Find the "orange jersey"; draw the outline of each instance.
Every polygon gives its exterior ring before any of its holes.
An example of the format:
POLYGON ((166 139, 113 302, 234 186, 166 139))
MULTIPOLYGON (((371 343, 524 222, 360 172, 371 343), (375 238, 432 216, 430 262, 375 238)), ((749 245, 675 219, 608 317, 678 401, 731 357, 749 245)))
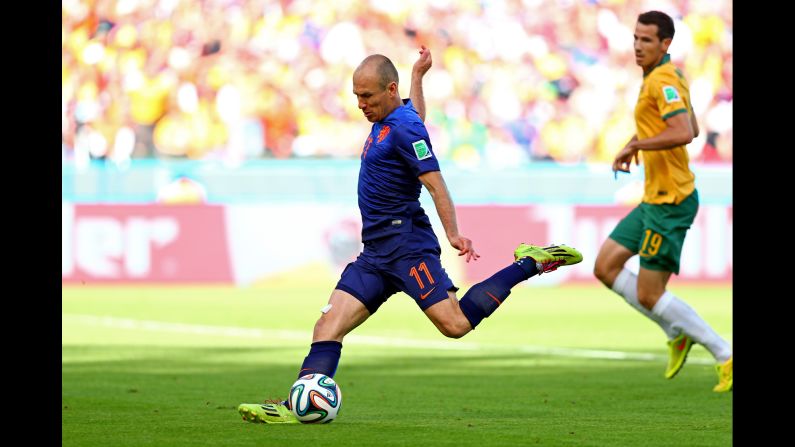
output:
MULTIPOLYGON (((665 119, 680 113, 688 113, 688 120, 693 113, 692 105, 690 100, 688 83, 678 68, 670 62, 670 57, 667 53, 660 63, 645 75, 635 110, 636 131, 639 140, 656 136, 666 129, 665 119)), ((672 203, 677 205, 695 190, 694 182, 695 176, 689 168, 689 155, 684 144, 670 149, 641 151, 645 174, 645 180, 643 202, 654 204, 672 203)))

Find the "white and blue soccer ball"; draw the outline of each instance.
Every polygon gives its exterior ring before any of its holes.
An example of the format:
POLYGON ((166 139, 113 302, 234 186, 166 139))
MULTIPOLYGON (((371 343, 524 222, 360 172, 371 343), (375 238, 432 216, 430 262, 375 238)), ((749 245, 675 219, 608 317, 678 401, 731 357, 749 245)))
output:
POLYGON ((301 423, 329 423, 335 419, 341 407, 342 395, 339 387, 332 378, 322 374, 308 374, 299 378, 293 385, 290 391, 289 400, 291 411, 301 423))

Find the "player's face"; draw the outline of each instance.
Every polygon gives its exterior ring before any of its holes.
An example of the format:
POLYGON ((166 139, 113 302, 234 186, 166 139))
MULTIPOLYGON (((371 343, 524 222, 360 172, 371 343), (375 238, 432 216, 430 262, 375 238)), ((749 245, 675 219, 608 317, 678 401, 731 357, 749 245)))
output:
POLYGON ((634 47, 636 64, 643 67, 644 71, 648 71, 659 63, 667 51, 672 39, 668 38, 660 40, 657 34, 658 26, 654 24, 647 25, 637 22, 634 34, 634 47))
POLYGON ((358 106, 362 111, 367 120, 371 122, 375 122, 383 120, 391 110, 388 107, 397 88, 394 82, 388 84, 386 88, 382 88, 375 72, 368 70, 363 70, 355 73, 353 77, 353 93, 357 96, 358 106))

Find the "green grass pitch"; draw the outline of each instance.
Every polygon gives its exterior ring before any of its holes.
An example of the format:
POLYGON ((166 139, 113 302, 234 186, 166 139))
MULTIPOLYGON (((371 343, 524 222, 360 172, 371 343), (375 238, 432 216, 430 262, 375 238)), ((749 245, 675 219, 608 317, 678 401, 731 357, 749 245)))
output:
MULTIPOLYGON (((239 403, 286 396, 310 344, 312 328, 334 284, 276 283, 249 288, 213 287, 136 287, 63 286, 62 300, 62 446, 283 446, 302 445, 455 446, 474 445, 615 446, 732 445, 732 395, 711 392, 716 380, 712 358, 703 347, 695 345, 683 370, 672 380, 663 379, 667 351, 663 332, 607 289, 596 285, 516 288, 499 310, 461 340, 444 339, 407 296, 397 293, 378 312, 346 338, 337 376, 344 397, 338 419, 330 424, 276 426, 242 422, 236 410, 239 403)), ((694 307, 715 330, 732 342, 732 287, 677 285, 674 280, 670 289, 694 307)))

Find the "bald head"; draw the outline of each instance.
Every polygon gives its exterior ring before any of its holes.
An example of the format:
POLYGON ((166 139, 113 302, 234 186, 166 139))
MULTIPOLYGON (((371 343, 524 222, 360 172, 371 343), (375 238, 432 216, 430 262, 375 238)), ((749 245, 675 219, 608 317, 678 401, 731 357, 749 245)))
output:
POLYGON ((398 73, 391 61, 383 55, 377 54, 366 57, 356 69, 353 74, 353 92, 357 97, 358 106, 370 123, 383 120, 394 110, 402 105, 398 90, 398 73))
POLYGON ((360 64, 354 72, 355 77, 357 73, 364 72, 370 72, 376 74, 381 89, 385 89, 392 82, 399 83, 398 72, 390 59, 383 55, 379 54, 375 54, 366 57, 360 64))

